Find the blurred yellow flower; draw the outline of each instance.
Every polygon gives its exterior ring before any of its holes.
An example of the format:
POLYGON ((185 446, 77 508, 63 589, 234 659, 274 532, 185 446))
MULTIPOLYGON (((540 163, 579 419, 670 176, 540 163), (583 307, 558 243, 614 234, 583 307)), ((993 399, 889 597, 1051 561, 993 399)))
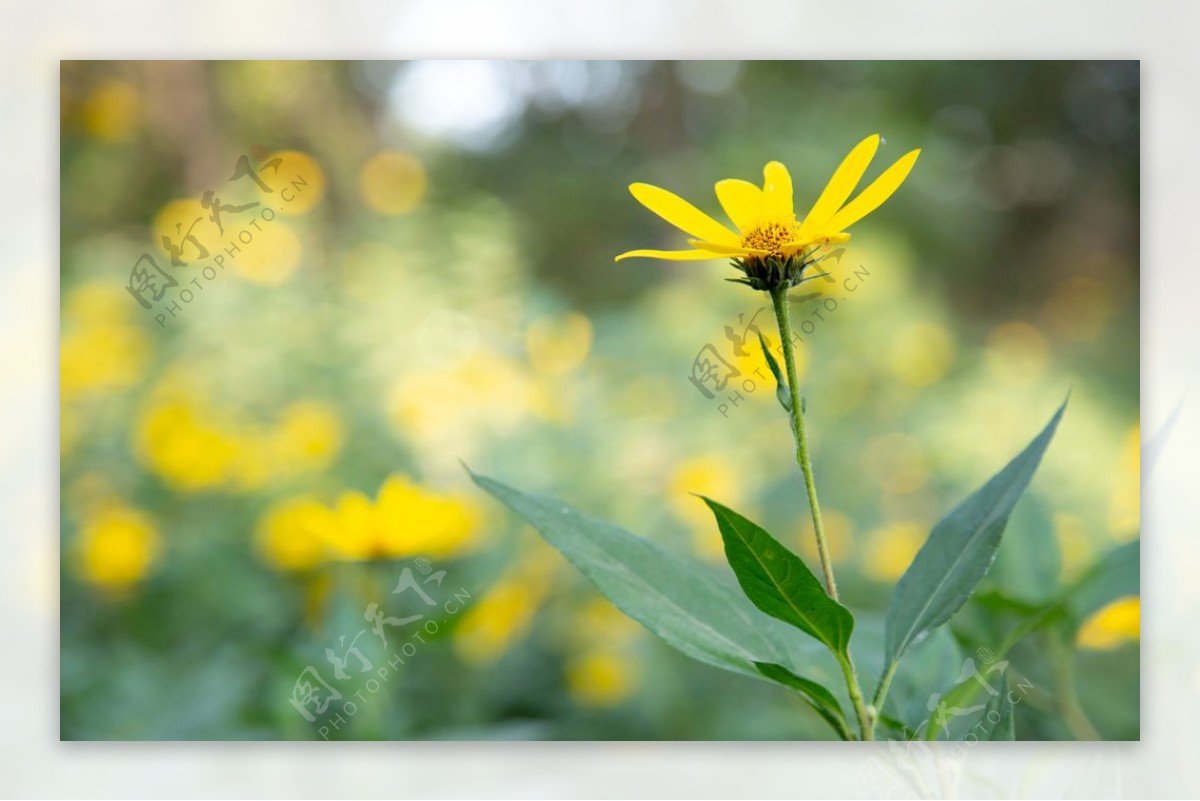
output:
POLYGON ((277 160, 278 164, 270 169, 256 168, 261 178, 272 191, 268 192, 255 185, 259 203, 286 214, 298 215, 308 213, 323 199, 326 189, 326 180, 324 172, 319 163, 311 155, 298 151, 281 151, 268 154, 263 164, 271 164, 277 160))
POLYGON ((173 488, 180 491, 234 490, 243 492, 259 490, 295 476, 324 469, 339 452, 342 442, 342 425, 334 409, 319 401, 297 401, 284 409, 276 426, 255 425, 211 406, 197 388, 186 385, 172 387, 169 375, 152 394, 152 400, 138 420, 134 435, 137 456, 173 488))
POLYGON ((792 180, 785 166, 776 160, 765 165, 763 188, 739 179, 720 180, 715 186, 717 198, 736 230, 731 230, 670 191, 639 182, 628 187, 635 198, 651 211, 694 238, 687 240, 694 249, 678 251, 636 250, 617 255, 617 260, 640 257, 674 260, 701 260, 732 257, 742 260, 749 284, 758 290, 772 287, 755 283, 783 264, 791 264, 795 258, 806 265, 813 250, 849 240, 846 229, 878 208, 900 187, 918 158, 920 150, 909 151, 851 200, 850 196, 861 181, 881 142, 880 135, 871 135, 858 144, 842 162, 802 222, 795 217, 792 180))
POLYGON ((139 93, 131 84, 120 80, 108 79, 101 82, 88 96, 82 107, 82 123, 85 130, 94 136, 111 141, 123 141, 133 139, 140 125, 142 114, 142 102, 139 93))
POLYGON ((586 316, 578 313, 570 313, 561 317, 543 316, 533 321, 525 331, 525 344, 530 364, 536 372, 549 376, 561 376, 569 373, 578 367, 586 358, 591 348, 593 333, 591 322, 586 316))
POLYGON ((277 286, 287 282, 293 275, 301 260, 302 246, 299 237, 286 223, 277 220, 269 223, 260 224, 259 229, 253 232, 253 240, 248 244, 241 245, 241 251, 228 263, 238 275, 253 283, 268 286, 277 286))
POLYGON ((269 509, 260 521, 257 530, 257 544, 260 551, 273 566, 286 570, 303 570, 315 567, 324 561, 333 538, 334 514, 328 507, 307 496, 300 496, 276 504, 269 509))
POLYGON ((342 424, 334 409, 326 404, 315 401, 301 401, 289 405, 284 410, 278 424, 272 432, 270 448, 276 459, 283 465, 302 470, 316 470, 326 467, 341 448, 343 437, 342 424))
POLYGON ((739 472, 730 462, 730 457, 716 454, 704 454, 685 459, 675 466, 667 481, 667 496, 669 507, 674 514, 689 526, 693 535, 695 546, 702 556, 716 560, 724 559, 723 542, 711 511, 695 494, 707 496, 728 505, 737 506, 743 502, 744 483, 739 472))
POLYGON ((484 665, 495 662, 515 643, 525 635, 536 612, 548 592, 553 572, 556 568, 555 556, 539 545, 523 557, 500 578, 477 603, 465 612, 454 634, 454 643, 457 652, 468 662, 484 665))
POLYGON ((425 193, 427 180, 424 169, 419 161, 408 153, 397 151, 385 151, 372 156, 362 167, 359 177, 359 188, 365 203, 375 212, 385 215, 399 215, 411 211, 421 200, 425 193))
POLYGON ((1140 637, 1140 597, 1131 596, 1116 600, 1093 614, 1081 627, 1077 636, 1077 644, 1083 648, 1098 650, 1115 648, 1125 643, 1137 641, 1140 637))
POLYGON ((591 707, 614 707, 624 700, 636 689, 638 682, 637 666, 632 660, 620 653, 605 649, 587 652, 571 659, 566 666, 566 680, 569 691, 574 700, 581 705, 591 707))
POLYGON ((150 346, 144 333, 128 317, 133 306, 127 294, 115 287, 93 283, 84 285, 72 291, 66 300, 63 313, 63 335, 60 348, 60 387, 63 400, 69 400, 81 394, 108 391, 132 385, 143 374, 150 357, 150 346))
POLYGON ((85 580, 109 590, 122 590, 130 587, 143 579, 158 556, 161 545, 159 532, 149 517, 140 511, 115 501, 109 501, 87 515, 81 526, 77 544, 81 562, 81 570, 85 580))
POLYGON ((481 523, 481 516, 475 504, 466 497, 440 494, 414 483, 406 477, 398 474, 388 478, 380 489, 376 503, 360 492, 344 492, 333 510, 332 539, 330 544, 335 558, 353 560, 380 558, 399 558, 408 556, 447 557, 459 555, 472 545, 481 523))
POLYGON ((862 552, 864 572, 870 577, 883 582, 893 582, 901 577, 926 539, 928 531, 927 526, 914 522, 897 522, 885 525, 872 531, 868 536, 862 552))
POLYGON ((199 491, 217 489, 231 479, 237 467, 238 443, 220 424, 206 418, 191 404, 174 401, 151 406, 138 421, 135 433, 135 448, 142 460, 174 489, 184 491, 199 491))

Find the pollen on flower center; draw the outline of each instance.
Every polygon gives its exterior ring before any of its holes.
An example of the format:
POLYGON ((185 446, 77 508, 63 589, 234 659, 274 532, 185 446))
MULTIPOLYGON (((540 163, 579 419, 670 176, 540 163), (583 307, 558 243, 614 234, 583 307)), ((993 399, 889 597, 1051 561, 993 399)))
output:
POLYGON ((753 229, 743 235, 741 243, 744 248, 767 251, 773 256, 783 258, 782 246, 794 240, 796 231, 795 226, 777 222, 768 222, 753 229))

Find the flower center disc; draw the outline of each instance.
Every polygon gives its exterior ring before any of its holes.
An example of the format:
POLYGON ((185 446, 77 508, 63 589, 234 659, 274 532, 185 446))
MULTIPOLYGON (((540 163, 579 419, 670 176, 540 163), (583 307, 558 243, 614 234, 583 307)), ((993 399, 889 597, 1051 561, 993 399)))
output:
POLYGON ((793 240, 794 230, 793 226, 777 222, 770 222, 755 228, 743 235, 741 245, 747 248, 766 251, 772 256, 783 258, 782 246, 793 240))

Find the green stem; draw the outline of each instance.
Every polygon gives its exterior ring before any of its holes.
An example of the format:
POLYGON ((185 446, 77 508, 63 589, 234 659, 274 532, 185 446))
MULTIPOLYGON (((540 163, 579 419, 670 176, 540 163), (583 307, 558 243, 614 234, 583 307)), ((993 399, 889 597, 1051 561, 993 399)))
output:
POLYGON ((862 740, 874 740, 874 719, 867 709, 848 648, 845 655, 836 655, 843 672, 850 697, 858 719, 862 740))
POLYGON ((830 597, 837 601, 838 594, 827 545, 807 443, 795 364, 794 348, 791 336, 790 318, 785 287, 770 291, 780 333, 791 402, 791 421, 796 444, 796 459, 802 471, 808 496, 819 558, 830 597))
POLYGON ((881 677, 878 687, 872 701, 872 707, 877 710, 877 714, 882 713, 885 700, 896 671, 898 664, 895 660, 889 663, 881 677))
MULTIPOLYGON (((796 459, 803 475, 811 512, 818 552, 829 596, 836 601, 838 594, 824 530, 811 462, 808 451, 792 338, 786 286, 770 291, 781 339, 790 399, 790 415, 796 446, 796 459)), ((874 717, 866 706, 848 647, 844 653, 836 655, 843 672, 851 701, 854 706, 863 740, 874 740, 874 717)))

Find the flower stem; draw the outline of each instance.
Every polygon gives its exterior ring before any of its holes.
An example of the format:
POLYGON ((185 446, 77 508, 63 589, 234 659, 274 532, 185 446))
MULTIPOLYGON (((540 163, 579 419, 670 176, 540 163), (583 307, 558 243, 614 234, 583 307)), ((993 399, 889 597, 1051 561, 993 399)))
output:
MULTIPOLYGON (((838 595, 825 535, 811 462, 808 452, 791 331, 786 286, 770 291, 781 339, 790 399, 790 414, 796 446, 796 458, 804 477, 812 517, 819 556, 829 596, 836 601, 838 595)), ((874 740, 874 714, 866 706, 848 646, 844 653, 835 654, 842 669, 850 697, 857 716, 862 740, 874 740)))
POLYGON ((802 471, 809 501, 819 557, 829 595, 835 600, 839 599, 827 545, 807 443, 795 364, 794 348, 791 336, 790 318, 785 288, 778 288, 770 291, 782 342, 783 354, 790 395, 792 427, 796 444, 796 460, 802 471))

